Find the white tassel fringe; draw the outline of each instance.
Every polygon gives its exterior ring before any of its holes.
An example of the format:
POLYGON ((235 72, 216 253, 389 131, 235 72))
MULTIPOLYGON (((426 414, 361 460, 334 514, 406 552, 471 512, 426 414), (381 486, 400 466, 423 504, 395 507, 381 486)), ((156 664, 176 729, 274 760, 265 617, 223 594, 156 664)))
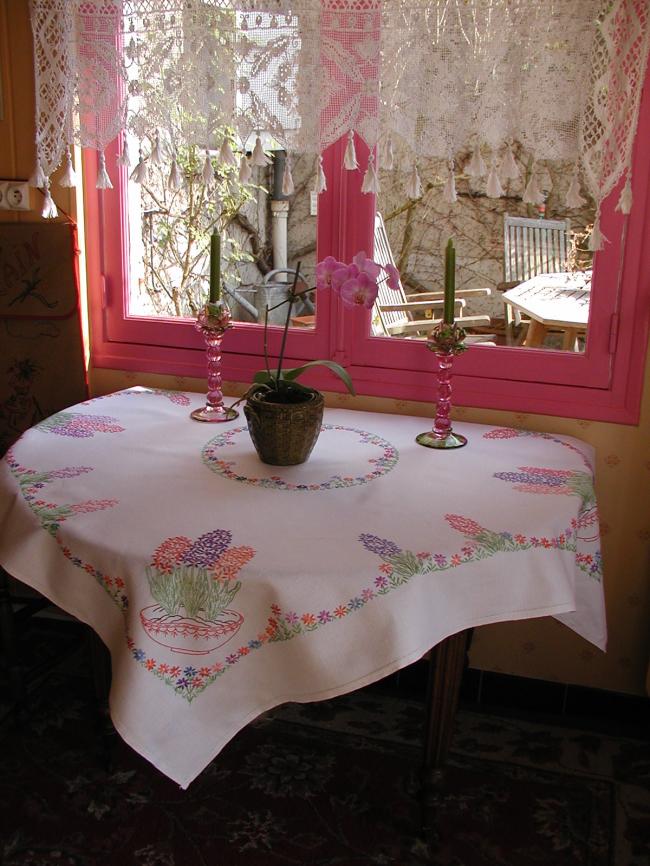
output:
POLYGON ((126 135, 124 135, 122 153, 117 159, 117 164, 120 165, 125 166, 127 169, 131 167, 131 163, 128 145, 126 135))
POLYGON ((471 158, 465 169, 466 173, 472 177, 483 177, 487 172, 487 168, 481 154, 478 143, 475 147, 471 158))
POLYGON ((49 186, 49 182, 46 177, 44 185, 45 189, 45 195, 44 202, 41 214, 44 219, 55 219, 58 215, 58 211, 52 198, 49 186))
POLYGON ((237 159, 233 151, 229 139, 224 139, 219 152, 219 159, 222 163, 236 167, 238 164, 237 159))
POLYGON ((421 181, 416 164, 414 164, 411 174, 407 183, 405 192, 408 197, 413 200, 420 198, 422 193, 421 181))
POLYGON ((383 163, 383 167, 387 170, 392 170, 394 166, 394 154, 393 147, 392 138, 389 137, 386 143, 383 163))
POLYGON ((505 193, 499 178, 496 165, 496 160, 493 158, 487 181, 486 189, 487 197, 496 198, 502 197, 505 193))
POLYGON ((250 180, 252 176, 252 170, 247 158, 244 154, 240 160, 239 171, 238 175, 240 183, 247 184, 250 180))
POLYGON ((206 149, 206 155, 202 171, 202 178, 204 182, 208 185, 214 182, 215 178, 215 174, 209 152, 206 149))
POLYGON ((150 163, 153 165, 160 165, 164 162, 162 149, 158 132, 156 134, 153 147, 150 156, 150 163))
POLYGON ((364 175, 361 188, 361 192, 366 194, 379 193, 380 189, 380 185, 374 163, 374 154, 371 153, 369 157, 367 169, 364 175))
POLYGON ((251 160, 251 165, 263 167, 269 165, 271 161, 266 155, 262 146, 261 138, 257 136, 251 160))
POLYGON ((544 196, 539 188, 536 171, 533 170, 529 181, 524 191, 522 201, 529 204, 540 205, 544 203, 544 196))
POLYGON ((72 159, 69 147, 66 152, 66 166, 63 174, 59 182, 59 185, 64 188, 75 188, 77 185, 77 176, 72 164, 72 159))
POLYGON ((512 149, 510 144, 508 144, 500 167, 501 177, 504 180, 517 180, 520 176, 520 171, 513 154, 512 149))
POLYGON ((353 130, 350 130, 348 134, 348 141, 346 147, 344 159, 344 168, 347 170, 355 170, 359 168, 358 164, 355 147, 353 130))
POLYGON ((28 182, 30 187, 39 188, 45 187, 47 183, 47 179, 45 175, 41 166, 40 162, 37 162, 33 173, 28 182))
POLYGON ((609 241, 602 233, 600 227, 600 214, 598 214, 594 223, 588 245, 588 249, 591 251, 603 250, 605 242, 609 241))
POLYGON ((98 171, 96 183, 96 189, 112 189, 113 186, 107 171, 104 151, 100 149, 98 157, 99 162, 98 167, 98 171))
POLYGON ((318 194, 327 191, 327 182, 326 177, 323 166, 323 157, 319 155, 318 160, 318 165, 315 185, 313 190, 318 194))
POLYGON ((580 189, 580 185, 577 174, 574 174, 566 195, 565 202, 567 208, 579 208, 587 204, 586 199, 581 194, 580 189))
POLYGON ((135 183, 140 184, 146 183, 148 176, 148 167, 146 162, 141 153, 138 161, 129 178, 135 183))
POLYGON ((182 179, 176 158, 173 158, 171 165, 170 172, 167 182, 167 186, 170 191, 175 191, 181 188, 182 184, 182 179))
POLYGON ((448 175, 443 190, 443 197, 444 201, 450 204, 456 203, 458 198, 457 194, 454 171, 454 165, 453 161, 450 161, 448 169, 448 175))

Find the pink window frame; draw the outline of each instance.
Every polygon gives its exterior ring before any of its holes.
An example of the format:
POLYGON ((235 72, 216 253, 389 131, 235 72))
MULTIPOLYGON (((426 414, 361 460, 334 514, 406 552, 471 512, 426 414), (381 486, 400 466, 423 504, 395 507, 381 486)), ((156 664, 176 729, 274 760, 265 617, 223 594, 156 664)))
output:
MULTIPOLYGON (((642 142, 650 139, 650 72, 646 78, 633 163, 634 209, 626 219, 614 209, 620 191, 615 189, 603 208, 601 223, 604 235, 615 239, 596 260, 588 346, 584 354, 474 346, 459 359, 454 369, 454 404, 476 407, 531 412, 632 424, 638 423, 650 314, 650 248, 643 249, 650 225, 650 161, 644 156, 642 142)), ((201 377, 205 376, 203 346, 190 321, 165 321, 125 317, 127 285, 124 180, 110 194, 94 190, 96 160, 93 152, 84 153, 87 252, 92 334, 91 355, 93 366, 201 377)), ((329 357, 346 365, 360 394, 430 402, 435 395, 435 358, 419 343, 369 336, 369 315, 360 309, 346 310, 334 297, 319 293, 316 331, 290 334, 288 365, 306 359, 329 357)), ((323 154, 329 189, 319 197, 318 259, 330 254, 349 262, 356 251, 372 249, 375 196, 360 193, 362 173, 343 170, 344 140, 333 145, 323 154)), ((261 340, 259 326, 238 325, 224 340, 224 378, 246 383, 260 366, 261 340)), ((308 381, 329 391, 343 388, 329 373, 312 373, 308 381)), ((360 164, 365 166, 368 150, 357 140, 360 164)))

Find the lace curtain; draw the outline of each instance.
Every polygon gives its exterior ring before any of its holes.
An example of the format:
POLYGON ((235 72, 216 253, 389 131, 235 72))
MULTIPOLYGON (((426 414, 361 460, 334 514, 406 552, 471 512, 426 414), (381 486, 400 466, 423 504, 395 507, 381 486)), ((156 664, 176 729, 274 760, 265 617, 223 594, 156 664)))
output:
MULTIPOLYGON (((534 162, 523 200, 537 203, 542 197, 534 164, 536 160, 568 160, 576 167, 566 204, 578 207, 585 188, 599 205, 626 174, 619 206, 626 213, 631 208, 630 161, 650 43, 649 9, 646 0, 46 0, 31 0, 36 92, 36 166, 32 182, 46 191, 45 216, 56 214, 50 194, 50 176, 63 162, 62 185, 76 183, 69 150, 76 143, 99 151, 98 187, 110 188, 116 167, 105 164, 104 148, 126 130, 139 142, 139 154, 122 151, 119 162, 130 166, 132 180, 144 180, 150 163, 168 163, 170 185, 183 183, 177 164, 181 148, 203 148, 207 179, 223 163, 237 166, 242 183, 251 179, 251 166, 268 164, 268 143, 288 151, 320 155, 328 145, 347 134, 345 168, 364 172, 363 191, 378 191, 378 167, 390 168, 394 145, 411 154, 405 187, 411 198, 420 196, 419 157, 445 159, 449 171, 442 195, 455 202, 455 174, 460 170, 484 179, 487 195, 503 195, 503 183, 519 174, 511 145, 523 146, 534 162), (360 167, 354 143, 358 135, 371 147, 369 163, 360 167), (470 152, 471 158, 461 166, 458 156, 470 152)), ((314 189, 325 190, 327 181, 319 164, 314 189)), ((600 248, 602 238, 596 221, 591 247, 600 248)), ((293 189, 289 166, 284 175, 285 192, 293 189)))

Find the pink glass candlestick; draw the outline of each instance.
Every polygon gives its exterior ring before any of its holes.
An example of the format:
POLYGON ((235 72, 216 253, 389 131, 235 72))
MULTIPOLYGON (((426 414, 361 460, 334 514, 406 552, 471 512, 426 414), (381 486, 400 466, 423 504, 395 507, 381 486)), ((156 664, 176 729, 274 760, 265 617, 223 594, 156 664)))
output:
POLYGON ((464 330, 454 325, 443 324, 436 328, 428 344, 428 348, 435 353, 438 364, 438 391, 436 409, 432 430, 419 434, 416 438, 417 443, 426 447, 440 449, 450 449, 462 447, 467 444, 467 438, 453 432, 450 418, 451 406, 451 371, 455 355, 463 351, 465 334, 464 330))
POLYGON ((226 330, 231 327, 231 314, 227 305, 222 299, 214 303, 209 303, 199 313, 195 327, 203 336, 206 343, 207 369, 207 379, 208 391, 205 406, 191 412, 191 419, 207 422, 226 422, 238 417, 239 413, 235 410, 224 405, 223 401, 221 367, 221 344, 223 336, 226 330))

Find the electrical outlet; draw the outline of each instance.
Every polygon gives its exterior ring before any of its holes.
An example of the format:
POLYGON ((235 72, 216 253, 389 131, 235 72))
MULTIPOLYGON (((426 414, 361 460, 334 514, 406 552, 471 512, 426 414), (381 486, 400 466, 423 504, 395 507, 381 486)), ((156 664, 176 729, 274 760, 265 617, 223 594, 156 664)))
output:
POLYGON ((28 182, 21 180, 0 180, 0 209, 7 210, 17 210, 26 211, 30 210, 30 194, 28 182))

